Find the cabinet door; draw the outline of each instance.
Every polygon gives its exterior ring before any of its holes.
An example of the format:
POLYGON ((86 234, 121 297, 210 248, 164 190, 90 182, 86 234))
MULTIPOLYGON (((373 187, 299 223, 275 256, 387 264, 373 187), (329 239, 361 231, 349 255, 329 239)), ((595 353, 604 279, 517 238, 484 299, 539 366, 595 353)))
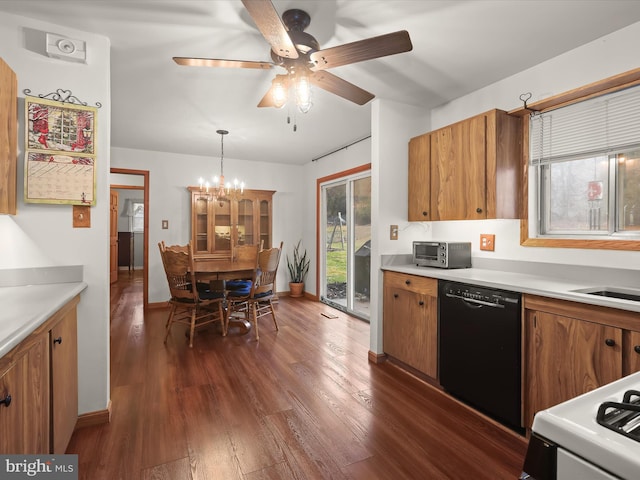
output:
POLYGON ((192 192, 192 243, 195 254, 209 253, 212 248, 209 232, 209 226, 211 215, 211 196, 197 192, 192 192))
POLYGON ((620 378, 622 373, 621 329, 544 312, 526 311, 528 356, 526 396, 527 400, 525 424, 530 428, 535 412, 545 409, 620 378))
POLYGON ((255 245, 258 240, 258 236, 255 228, 255 201, 251 198, 240 198, 237 203, 237 242, 233 245, 255 245))
POLYGON ((431 134, 431 220, 462 220, 486 218, 486 116, 480 115, 438 130, 431 134))
POLYGON ((78 416, 78 383, 77 326, 76 309, 74 308, 65 315, 50 331, 51 371, 51 404, 52 426, 52 453, 64 454, 75 427, 78 416))
POLYGON ((258 198, 259 217, 258 215, 260 243, 263 249, 267 249, 272 247, 271 218, 272 207, 271 196, 270 194, 267 198, 258 198))
POLYGON ((434 378, 437 376, 437 302, 435 298, 396 287, 384 287, 384 294, 383 346, 385 353, 434 378))
POLYGON ((16 215, 17 211, 17 130, 18 126, 17 109, 17 77, 10 67, 0 57, 0 214, 16 215))
POLYGON ((212 223, 213 231, 213 239, 211 253, 231 253, 232 238, 233 232, 232 228, 234 224, 232 217, 232 201, 226 198, 217 200, 213 203, 213 219, 212 223))
POLYGON ((0 423, 2 430, 0 437, 0 452, 4 454, 40 454, 49 452, 49 382, 46 335, 41 335, 35 343, 31 344, 25 352, 20 352, 10 363, 5 365, 0 377, 0 400, 5 400, 9 395, 11 399, 9 406, 4 403, 0 405, 0 423))
POLYGON ((432 219, 430 213, 430 193, 431 189, 430 185, 431 171, 431 134, 426 134, 413 138, 409 141, 408 166, 408 221, 428 221, 432 219))
POLYGON ((640 371, 640 332, 634 331, 626 331, 627 338, 626 347, 623 353, 625 364, 625 370, 623 374, 628 374, 640 371))

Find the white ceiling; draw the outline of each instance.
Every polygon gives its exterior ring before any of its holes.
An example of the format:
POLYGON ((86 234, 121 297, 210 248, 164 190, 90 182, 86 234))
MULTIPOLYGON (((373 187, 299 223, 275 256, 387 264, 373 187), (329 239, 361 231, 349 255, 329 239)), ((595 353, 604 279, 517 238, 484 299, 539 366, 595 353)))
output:
MULTIPOLYGON (((241 60, 270 61, 269 48, 239 0, 0 0, 0 10, 103 35, 112 39, 112 146, 219 157, 221 139, 214 131, 225 128, 231 132, 225 139, 225 157, 300 165, 370 134, 370 103, 362 107, 320 90, 314 90, 313 107, 308 114, 296 114, 297 132, 287 122, 288 109, 256 108, 275 74, 285 72, 278 68, 270 70, 234 69, 177 66, 172 60, 173 56, 203 57, 241 60)), ((640 20, 640 0, 465 0, 451 1, 415 0, 273 0, 273 4, 280 14, 289 8, 300 8, 311 14, 311 23, 307 30, 325 48, 400 30, 408 30, 413 44, 413 51, 332 69, 332 73, 382 98, 427 108, 440 105, 640 20)))

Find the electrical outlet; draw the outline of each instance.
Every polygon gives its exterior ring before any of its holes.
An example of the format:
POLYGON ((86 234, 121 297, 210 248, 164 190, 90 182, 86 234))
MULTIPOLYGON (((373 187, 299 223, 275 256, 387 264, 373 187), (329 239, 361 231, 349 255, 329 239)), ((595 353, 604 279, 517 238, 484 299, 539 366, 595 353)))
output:
POLYGON ((398 225, 390 225, 390 240, 398 240, 398 225))
POLYGON ((493 234, 481 234, 480 237, 480 250, 490 251, 494 251, 495 247, 495 235, 493 234))

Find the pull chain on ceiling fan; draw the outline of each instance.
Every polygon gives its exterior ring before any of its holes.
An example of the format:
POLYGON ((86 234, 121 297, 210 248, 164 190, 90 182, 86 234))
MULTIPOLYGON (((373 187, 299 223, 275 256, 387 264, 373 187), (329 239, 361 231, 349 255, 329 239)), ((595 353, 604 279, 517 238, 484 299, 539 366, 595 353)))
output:
POLYGON ((281 19, 270 0, 241 0, 258 29, 271 47, 271 62, 182 57, 172 57, 178 65, 232 68, 270 69, 276 66, 284 68, 287 73, 275 75, 270 88, 256 106, 282 108, 287 102, 292 91, 298 107, 305 114, 311 107, 310 86, 315 86, 359 105, 363 105, 375 98, 373 94, 341 78, 326 71, 327 69, 405 52, 412 50, 412 45, 408 32, 403 30, 325 49, 321 49, 315 38, 304 31, 310 25, 310 16, 302 10, 291 9, 284 12, 281 19))

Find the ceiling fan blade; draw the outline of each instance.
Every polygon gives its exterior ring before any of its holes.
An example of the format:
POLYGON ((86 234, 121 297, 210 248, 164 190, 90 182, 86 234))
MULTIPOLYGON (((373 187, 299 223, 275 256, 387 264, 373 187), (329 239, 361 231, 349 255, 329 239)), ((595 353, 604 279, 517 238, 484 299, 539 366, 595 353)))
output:
POLYGON ((298 53, 291 39, 285 26, 270 0, 242 0, 243 4, 254 21, 258 29, 270 45, 273 52, 281 57, 294 59, 298 57, 298 53))
POLYGON ((319 72, 313 72, 310 76, 310 82, 314 85, 327 91, 359 105, 364 105, 376 96, 349 82, 326 71, 321 71, 319 72))
POLYGON ((271 69, 274 65, 268 62, 231 60, 201 58, 179 57, 173 57, 173 59, 177 64, 187 66, 200 66, 211 67, 234 68, 271 69))
POLYGON ((272 81, 272 85, 260 101, 257 107, 271 107, 278 108, 278 105, 276 105, 274 91, 278 83, 281 83, 281 88, 283 87, 287 92, 289 84, 287 75, 277 75, 272 81))
POLYGON ((316 71, 396 54, 412 50, 412 44, 408 32, 404 30, 375 37, 317 51, 310 54, 310 59, 313 64, 311 70, 316 71))

